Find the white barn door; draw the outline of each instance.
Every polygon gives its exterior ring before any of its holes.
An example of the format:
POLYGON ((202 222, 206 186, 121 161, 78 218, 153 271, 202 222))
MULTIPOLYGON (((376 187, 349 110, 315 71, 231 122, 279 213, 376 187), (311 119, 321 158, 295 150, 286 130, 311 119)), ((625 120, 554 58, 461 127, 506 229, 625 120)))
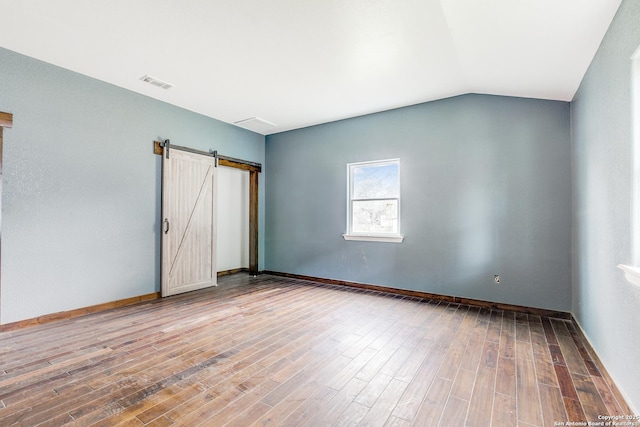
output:
POLYGON ((163 155, 162 174, 162 297, 217 285, 216 258, 216 166, 214 157, 174 149, 170 149, 169 156, 163 155))

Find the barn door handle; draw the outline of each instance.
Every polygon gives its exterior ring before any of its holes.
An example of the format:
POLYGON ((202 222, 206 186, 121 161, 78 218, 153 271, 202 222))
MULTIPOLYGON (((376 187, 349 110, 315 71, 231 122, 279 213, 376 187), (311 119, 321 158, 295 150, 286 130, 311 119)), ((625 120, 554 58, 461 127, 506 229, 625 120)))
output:
POLYGON ((170 227, 169 220, 165 218, 163 222, 164 226, 164 234, 168 234, 170 227))

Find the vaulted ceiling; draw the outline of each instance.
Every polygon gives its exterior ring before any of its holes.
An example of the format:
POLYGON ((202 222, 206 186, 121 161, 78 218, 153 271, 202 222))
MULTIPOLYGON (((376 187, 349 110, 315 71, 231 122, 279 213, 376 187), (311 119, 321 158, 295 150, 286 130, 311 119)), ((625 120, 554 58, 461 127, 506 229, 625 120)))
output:
POLYGON ((620 0, 183 0, 0 0, 0 46, 231 124, 256 117, 276 126, 253 120, 241 125, 268 134, 468 93, 477 93, 571 101, 618 7, 620 0), (139 79, 147 74, 174 86, 166 90, 139 79))

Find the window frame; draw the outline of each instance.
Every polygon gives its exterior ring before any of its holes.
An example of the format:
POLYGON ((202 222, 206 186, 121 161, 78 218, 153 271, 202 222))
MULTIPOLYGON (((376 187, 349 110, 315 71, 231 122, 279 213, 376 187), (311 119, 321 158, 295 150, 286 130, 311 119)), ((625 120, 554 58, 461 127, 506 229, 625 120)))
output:
POLYGON ((399 158, 347 163, 347 203, 346 232, 342 235, 345 240, 398 243, 403 242, 404 236, 400 234, 401 228, 401 167, 399 158), (398 171, 398 197, 370 198, 357 198, 353 197, 353 172, 357 167, 368 166, 386 165, 389 164, 396 164, 398 171), (395 200, 397 204, 397 223, 396 232, 353 232, 353 202, 362 201, 382 201, 384 200, 395 200))
POLYGON ((631 165, 632 182, 631 189, 631 222, 630 226, 631 236, 631 265, 623 264, 618 264, 617 267, 623 271, 625 275, 625 279, 630 283, 640 287, 640 219, 637 218, 640 213, 640 47, 639 45, 631 57, 631 125, 632 141, 631 150, 632 154, 631 165))

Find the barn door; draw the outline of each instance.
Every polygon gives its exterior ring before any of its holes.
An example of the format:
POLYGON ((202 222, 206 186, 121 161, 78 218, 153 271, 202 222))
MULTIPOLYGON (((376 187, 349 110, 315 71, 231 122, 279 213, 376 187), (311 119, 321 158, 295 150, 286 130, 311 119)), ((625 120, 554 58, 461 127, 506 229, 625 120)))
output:
POLYGON ((217 285, 216 258, 215 246, 216 240, 216 170, 215 157, 172 149, 168 155, 163 155, 162 175, 162 297, 217 285))

